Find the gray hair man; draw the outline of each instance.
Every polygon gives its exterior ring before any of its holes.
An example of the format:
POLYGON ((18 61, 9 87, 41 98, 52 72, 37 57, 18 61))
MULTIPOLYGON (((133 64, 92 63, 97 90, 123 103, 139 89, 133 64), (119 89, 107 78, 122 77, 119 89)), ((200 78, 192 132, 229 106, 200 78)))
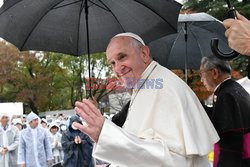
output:
POLYGON ((203 57, 201 61, 200 74, 201 72, 201 80, 206 88, 210 91, 214 91, 218 85, 222 82, 231 78, 231 68, 228 62, 224 61, 219 59, 214 56, 209 56, 211 57, 203 57))
POLYGON ((1 125, 0 128, 0 166, 3 167, 17 167, 17 152, 19 137, 19 132, 17 128, 9 123, 10 121, 10 116, 7 114, 5 113, 0 116, 1 125))
POLYGON ((250 165, 250 146, 249 148, 250 140, 250 96, 242 86, 236 82, 231 79, 231 68, 228 62, 220 60, 214 56, 204 57, 201 62, 200 70, 201 74, 201 79, 205 86, 208 90, 214 92, 213 105, 213 110, 210 117, 215 128, 220 137, 220 141, 216 144, 214 149, 215 153, 214 166, 227 167, 232 167, 239 166, 244 167, 250 165))

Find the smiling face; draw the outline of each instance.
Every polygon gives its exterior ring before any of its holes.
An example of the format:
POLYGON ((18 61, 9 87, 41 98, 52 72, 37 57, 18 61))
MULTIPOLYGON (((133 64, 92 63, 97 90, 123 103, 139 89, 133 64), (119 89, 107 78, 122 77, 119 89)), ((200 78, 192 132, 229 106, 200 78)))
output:
POLYGON ((149 54, 149 48, 146 46, 141 45, 136 41, 130 37, 114 37, 109 44, 106 52, 107 56, 108 62, 112 67, 113 71, 120 81, 126 85, 129 78, 131 80, 136 79, 136 80, 140 79, 141 75, 150 63, 152 61, 149 54))

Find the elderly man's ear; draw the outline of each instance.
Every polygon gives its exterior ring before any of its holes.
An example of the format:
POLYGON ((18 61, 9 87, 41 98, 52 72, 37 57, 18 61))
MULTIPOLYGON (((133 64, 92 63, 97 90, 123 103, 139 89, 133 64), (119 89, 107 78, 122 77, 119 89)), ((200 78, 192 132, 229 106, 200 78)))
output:
POLYGON ((150 50, 148 46, 143 46, 142 49, 142 58, 145 64, 149 64, 151 60, 150 54, 150 50))
POLYGON ((220 71, 216 68, 214 68, 213 70, 212 68, 213 79, 218 79, 220 75, 220 71))

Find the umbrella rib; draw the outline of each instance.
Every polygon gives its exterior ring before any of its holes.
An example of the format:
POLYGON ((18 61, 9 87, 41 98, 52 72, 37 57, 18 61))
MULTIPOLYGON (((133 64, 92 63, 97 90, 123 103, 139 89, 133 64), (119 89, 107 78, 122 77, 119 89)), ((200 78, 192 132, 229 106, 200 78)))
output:
POLYGON ((142 3, 137 1, 138 0, 133 0, 136 2, 140 4, 141 5, 142 5, 150 10, 162 19, 170 25, 170 27, 171 27, 175 30, 177 29, 172 25, 163 17, 157 12, 153 9, 146 5, 142 3))
MULTIPOLYGON (((80 0, 66 4, 56 7, 52 8, 54 9, 56 9, 60 8, 74 4, 80 2, 82 2, 82 0, 80 0)), ((93 4, 91 5, 94 5, 99 6, 93 2, 89 0, 87 0, 93 4)), ((98 6, 101 8, 102 8, 102 7, 98 6)), ((105 10, 107 10, 106 8, 105 10)), ((89 4, 89 6, 90 6, 90 5, 89 4)), ((103 9, 104 9, 105 8, 103 8, 103 9)))
POLYGON ((109 7, 105 4, 104 3, 102 0, 97 0, 100 2, 106 7, 115 19, 117 21, 121 28, 124 33, 125 31, 122 25, 118 19, 109 7))
MULTIPOLYGON (((23 1, 24 0, 20 0, 19 2, 13 4, 4 10, 3 10, 1 14, 0 12, 0 15, 6 11, 7 10, 11 8, 17 4, 23 1)), ((6 3, 6 2, 5 1, 5 3, 6 3)))
POLYGON ((57 7, 53 7, 52 9, 56 9, 60 8, 74 4, 82 1, 83 0, 79 0, 74 2, 73 2, 63 5, 57 7))
POLYGON ((197 44, 201 53, 201 56, 204 57, 204 55, 202 51, 201 47, 195 34, 191 28, 188 30, 190 30, 197 42, 197 44))
MULTIPOLYGON (((208 23, 201 26, 199 26, 195 25, 195 26, 205 30, 213 34, 215 34, 215 32, 211 31, 212 30, 205 28, 209 26, 209 24, 212 24, 217 22, 215 21, 212 22, 208 23)), ((222 27, 224 25, 220 22, 218 23, 221 23, 222 27)), ((224 34, 223 35, 224 37, 224 34)))
MULTIPOLYGON (((183 26, 180 31, 181 32, 176 33, 178 34, 174 41, 169 54, 170 56, 172 51, 173 50, 175 45, 177 41, 181 35, 182 34, 182 30, 183 26)), ((171 57, 167 58, 169 59, 171 57)), ((167 60, 167 61, 168 61, 168 60, 167 60)))
MULTIPOLYGON (((22 51, 25 44, 32 33, 40 22, 44 17, 50 10, 49 10, 46 12, 45 13, 37 22, 33 27, 29 34, 28 33, 27 37, 20 48, 20 51, 22 51)), ((55 6, 62 2, 63 1, 60 1, 57 3, 52 7, 51 8, 51 9, 55 6)))
POLYGON ((80 8, 79 19, 78 24, 78 28, 77 32, 78 36, 77 41, 77 55, 79 55, 79 44, 80 38, 79 40, 80 36, 80 22, 83 9, 84 5, 83 4, 83 0, 82 0, 80 8))
MULTIPOLYGON (((106 11, 110 12, 110 10, 101 6, 94 2, 90 0, 87 1, 91 2, 94 6, 95 5, 100 8, 106 11)), ((105 5, 105 7, 106 7, 106 6, 105 5)))

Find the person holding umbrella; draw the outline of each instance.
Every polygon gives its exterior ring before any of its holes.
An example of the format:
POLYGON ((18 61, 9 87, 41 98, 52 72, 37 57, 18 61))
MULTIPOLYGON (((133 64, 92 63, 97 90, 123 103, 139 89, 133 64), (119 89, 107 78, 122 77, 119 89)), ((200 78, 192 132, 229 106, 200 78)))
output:
POLYGON ((107 48, 107 58, 119 80, 129 87, 132 79, 137 80, 132 86, 133 90, 128 112, 123 128, 117 126, 109 120, 105 119, 100 112, 90 101, 85 99, 81 102, 76 102, 76 112, 85 120, 87 125, 82 125, 74 122, 74 126, 90 136, 96 143, 93 154, 95 157, 105 161, 111 163, 111 166, 146 167, 209 167, 207 155, 212 148, 212 145, 217 142, 219 138, 213 126, 201 105, 198 99, 189 87, 180 78, 164 67, 152 60, 149 49, 138 35, 131 33, 123 33, 117 35, 112 38, 107 48))
POLYGON ((226 29, 225 35, 228 39, 229 46, 233 49, 240 53, 244 55, 250 56, 250 21, 242 15, 237 12, 237 20, 235 19, 228 19, 223 22, 226 29))

